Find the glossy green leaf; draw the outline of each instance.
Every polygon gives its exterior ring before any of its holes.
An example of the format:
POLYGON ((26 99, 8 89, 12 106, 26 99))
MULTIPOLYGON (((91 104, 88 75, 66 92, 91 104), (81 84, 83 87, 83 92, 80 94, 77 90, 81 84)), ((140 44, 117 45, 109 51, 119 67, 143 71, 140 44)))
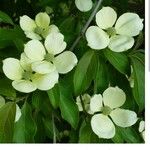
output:
POLYGON ((12 102, 10 102, 6 103, 3 107, 0 108, 0 143, 11 143, 12 141, 14 127, 14 123, 16 112, 16 104, 12 102))
POLYGON ((101 93, 108 87, 109 83, 109 74, 108 67, 103 58, 101 57, 99 57, 98 63, 98 67, 96 75, 96 78, 94 80, 94 89, 95 93, 101 93))
POLYGON ((144 54, 140 53, 136 53, 130 56, 133 69, 134 79, 134 83, 133 94, 136 101, 139 107, 139 111, 142 111, 144 109, 145 103, 145 81, 144 83, 145 79, 145 71, 144 58, 144 54))
POLYGON ((0 81, 0 94, 6 96, 10 98, 15 98, 16 96, 16 92, 14 88, 12 87, 11 82, 10 80, 5 78, 1 78, 0 81))
POLYGON ((110 63, 120 72, 123 74, 129 74, 130 70, 130 66, 128 58, 124 53, 120 53, 114 52, 108 49, 106 49, 103 51, 105 56, 110 63))
POLYGON ((34 120, 33 119, 32 114, 32 110, 30 105, 26 102, 25 102, 22 108, 22 114, 20 118, 16 123, 14 129, 14 131, 13 142, 18 143, 33 143, 34 141, 34 137, 36 133, 37 128, 34 120))
POLYGON ((50 101, 53 107, 56 108, 59 106, 59 100, 60 98, 59 87, 57 83, 53 88, 47 91, 49 98, 50 101))
POLYGON ((79 95, 83 93, 87 89, 88 89, 92 81, 95 77, 97 72, 97 58, 95 54, 95 52, 90 50, 91 51, 86 52, 80 60, 75 71, 74 78, 74 90, 76 95, 79 95))
POLYGON ((5 13, 1 11, 0 12, 0 22, 8 23, 13 25, 13 22, 11 18, 5 13))
POLYGON ((125 142, 130 143, 141 143, 143 141, 139 133, 140 132, 137 132, 134 128, 130 127, 126 128, 122 128, 118 127, 118 129, 121 134, 121 135, 125 142))
POLYGON ((76 129, 78 124, 79 118, 79 113, 78 108, 75 102, 74 101, 73 97, 72 97, 71 93, 68 93, 68 89, 66 87, 61 84, 59 85, 60 93, 60 98, 59 107, 61 111, 61 115, 63 119, 67 121, 74 129, 76 129))

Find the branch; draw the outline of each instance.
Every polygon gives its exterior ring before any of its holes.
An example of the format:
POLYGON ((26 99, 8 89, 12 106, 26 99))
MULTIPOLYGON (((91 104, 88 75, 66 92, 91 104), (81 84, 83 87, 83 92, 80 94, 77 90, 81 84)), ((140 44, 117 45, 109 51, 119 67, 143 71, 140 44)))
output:
POLYGON ((77 45, 81 38, 83 36, 87 29, 94 17, 98 10, 98 9, 102 2, 102 0, 98 0, 95 4, 94 7, 95 7, 91 15, 86 23, 81 31, 79 35, 75 41, 70 49, 70 51, 73 51, 76 45, 77 45))

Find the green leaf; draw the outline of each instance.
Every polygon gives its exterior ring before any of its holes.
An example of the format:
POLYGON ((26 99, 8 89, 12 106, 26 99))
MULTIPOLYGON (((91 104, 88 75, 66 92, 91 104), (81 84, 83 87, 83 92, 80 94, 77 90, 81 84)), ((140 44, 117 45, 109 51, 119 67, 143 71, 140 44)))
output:
POLYGON ((57 83, 53 88, 47 91, 49 98, 50 101, 52 105, 55 109, 59 106, 59 100, 60 98, 59 87, 57 83))
POLYGON ((12 142, 13 132, 14 127, 14 123, 16 112, 16 104, 12 102, 10 102, 6 103, 3 107, 0 108, 0 143, 10 143, 12 142))
POLYGON ((10 98, 16 98, 16 92, 13 87, 12 88, 11 81, 10 80, 5 78, 1 78, 0 81, 0 94, 6 96, 10 98))
POLYGON ((135 131, 136 130, 131 127, 126 128, 122 128, 118 127, 118 129, 121 134, 121 135, 125 142, 130 143, 141 143, 142 142, 141 135, 135 131))
POLYGON ((1 11, 0 12, 0 22, 8 23, 13 25, 13 22, 11 18, 5 13, 1 11))
POLYGON ((86 91, 89 87, 93 79, 95 78, 97 69, 97 58, 94 52, 94 51, 89 50, 91 51, 86 52, 80 60, 75 71, 74 78, 74 90, 76 95, 79 95, 86 91))
POLYGON ((34 141, 34 137, 36 133, 37 128, 34 120, 33 120, 31 107, 30 106, 27 102, 25 102, 22 108, 22 114, 19 120, 16 122, 14 130, 13 142, 18 143, 33 143, 34 141))
POLYGON ((15 28, 13 29, 4 29, 0 28, 0 41, 3 40, 10 40, 21 39, 25 39, 25 36, 23 32, 19 27, 15 26, 15 28))
POLYGON ((124 53, 120 53, 114 52, 108 49, 106 49, 103 51, 105 56, 110 63, 120 72, 123 74, 129 74, 130 72, 130 66, 128 58, 124 53))
POLYGON ((96 78, 94 80, 94 89, 95 93, 101 93, 108 87, 109 83, 109 79, 108 74, 109 74, 107 65, 106 64, 103 58, 101 57, 99 57, 98 64, 98 69, 96 74, 96 78))
POLYGON ((112 139, 113 142, 116 143, 124 143, 124 140, 122 136, 121 132, 118 128, 118 127, 115 128, 116 132, 115 135, 112 139))
POLYGON ((60 93, 60 99, 59 106, 61 111, 61 115, 64 120, 65 120, 75 129, 77 128, 79 119, 79 113, 78 108, 75 102, 74 101, 73 97, 72 97, 71 93, 69 93, 67 88, 61 84, 59 85, 60 93))
POLYGON ((79 143, 98 143, 99 142, 99 138, 94 134, 91 128, 91 127, 90 123, 87 123, 84 121, 81 126, 80 130, 79 131, 79 143))
POLYGON ((144 54, 140 53, 136 53, 130 56, 133 69, 134 79, 134 83, 133 94, 137 104, 138 104, 139 108, 139 111, 142 111, 144 109, 145 103, 145 70, 144 66, 145 68, 144 63, 144 54))

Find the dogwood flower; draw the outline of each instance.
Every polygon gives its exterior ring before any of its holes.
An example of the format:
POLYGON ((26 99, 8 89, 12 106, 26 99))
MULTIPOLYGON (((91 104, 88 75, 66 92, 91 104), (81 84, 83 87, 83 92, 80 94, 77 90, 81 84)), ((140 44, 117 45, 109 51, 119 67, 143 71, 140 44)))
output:
POLYGON ((26 15, 25 15, 21 17, 20 18, 20 26, 25 33, 28 38, 33 39, 42 40, 42 36, 44 38, 46 38, 47 35, 52 32, 59 32, 59 30, 57 26, 55 25, 49 25, 50 23, 50 18, 47 13, 45 13, 41 12, 37 14, 35 18, 35 21, 26 15))
POLYGON ((145 140, 145 121, 140 121, 139 126, 139 131, 141 134, 144 140, 145 140))
POLYGON ((90 106, 91 111, 92 111, 95 113, 97 113, 92 116, 91 122, 91 126, 94 133, 100 138, 104 138, 109 139, 114 137, 115 135, 115 127, 114 123, 118 126, 123 127, 123 128, 131 126, 136 123, 137 119, 137 116, 135 112, 133 111, 128 110, 120 108, 118 107, 120 107, 125 103, 126 97, 125 93, 120 88, 116 87, 108 87, 103 93, 103 95, 99 94, 95 94, 91 99, 90 106))
POLYGON ((134 39, 133 37, 138 35, 143 28, 143 19, 140 18, 137 14, 133 13, 125 13, 118 18, 118 21, 117 18, 117 13, 110 7, 103 7, 96 15, 96 22, 97 26, 91 26, 87 29, 86 34, 86 38, 88 42, 88 46, 92 48, 93 49, 98 50, 106 48, 108 46, 110 50, 111 50, 115 52, 122 52, 127 50, 131 48, 134 44, 134 39), (115 27, 114 25, 115 23, 115 27))
MULTIPOLYGON (((16 105, 16 111, 15 122, 17 122, 21 116, 21 110, 17 104, 16 105)), ((0 94, 0 108, 2 108, 5 104, 5 100, 0 94)))
POLYGON ((53 70, 53 71, 46 74, 34 73, 31 66, 32 62, 25 54, 26 53, 22 53, 21 55, 21 59, 20 60, 13 58, 6 58, 3 62, 3 71, 4 73, 9 79, 13 80, 12 85, 16 90, 25 93, 29 93, 35 91, 36 89, 45 90, 51 89, 58 81, 58 74, 56 70, 53 70))
POLYGON ((87 11, 91 10, 91 9, 93 5, 93 4, 92 0, 75 0, 75 4, 78 9, 83 12, 87 12, 87 11))
MULTIPOLYGON (((66 51, 62 53, 61 53, 66 47, 66 42, 64 42, 64 36, 60 33, 50 33, 46 38, 45 43, 45 47, 43 45, 40 41, 36 40, 32 40, 28 42, 25 46, 25 47, 24 51, 27 57, 33 62, 31 66, 32 70, 39 74, 43 74, 54 73, 55 70, 55 74, 53 75, 58 77, 58 73, 65 74, 72 70, 77 63, 77 58, 74 53, 70 51, 66 51), (44 48, 46 47, 46 49, 44 48)), ((34 75, 34 80, 38 80, 36 81, 38 82, 39 75, 35 76, 34 75)), ((53 77, 51 76, 52 79, 50 80, 53 80, 53 77)), ((54 81, 56 78, 54 77, 54 81)))
POLYGON ((76 103, 78 107, 79 111, 83 111, 83 106, 82 105, 84 105, 84 107, 87 113, 91 114, 94 112, 91 112, 90 107, 90 101, 91 97, 89 94, 85 94, 81 96, 82 98, 82 102, 80 97, 79 95, 76 99, 76 103), (83 104, 82 103, 83 101, 83 104))

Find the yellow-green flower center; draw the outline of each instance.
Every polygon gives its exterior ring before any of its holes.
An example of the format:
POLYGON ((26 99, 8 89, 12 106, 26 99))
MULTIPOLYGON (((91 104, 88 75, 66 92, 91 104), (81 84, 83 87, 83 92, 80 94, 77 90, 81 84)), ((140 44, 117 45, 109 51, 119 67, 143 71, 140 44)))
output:
POLYGON ((106 31, 109 36, 113 36, 116 35, 116 29, 113 27, 111 27, 106 30, 106 31))
POLYGON ((106 106, 105 105, 102 109, 102 113, 105 115, 109 115, 111 113, 112 109, 110 107, 106 106))
POLYGON ((25 71, 23 74, 23 79, 27 80, 31 80, 33 75, 34 74, 30 71, 25 71))
POLYGON ((46 54, 44 59, 49 62, 53 62, 54 59, 54 55, 48 53, 46 54))

